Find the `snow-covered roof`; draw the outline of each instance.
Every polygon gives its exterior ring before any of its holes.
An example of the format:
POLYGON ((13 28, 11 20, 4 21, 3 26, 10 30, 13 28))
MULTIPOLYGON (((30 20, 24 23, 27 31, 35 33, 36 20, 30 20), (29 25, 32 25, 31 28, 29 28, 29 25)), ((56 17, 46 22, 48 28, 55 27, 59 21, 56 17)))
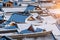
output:
POLYGON ((56 22, 56 18, 55 20, 52 16, 48 16, 46 17, 41 17, 43 18, 45 22, 49 23, 53 23, 52 24, 56 22))
POLYGON ((17 1, 18 3, 18 0, 9 0, 12 2, 17 1))
POLYGON ((5 12, 24 12, 27 7, 25 6, 23 7, 22 5, 21 7, 17 7, 9 8, 3 8, 1 9, 5 12))
POLYGON ((41 3, 41 5, 39 6, 44 7, 50 7, 54 5, 53 3, 41 3), (49 4, 49 5, 48 6, 48 4, 49 4))
POLYGON ((8 24, 12 21, 19 23, 25 23, 25 21, 28 16, 27 15, 23 15, 21 13, 20 15, 16 13, 13 13, 5 23, 6 24, 8 24), (9 21, 9 22, 8 23, 8 21, 9 21))
POLYGON ((25 23, 23 24, 17 24, 19 29, 17 29, 19 33, 23 30, 24 30, 30 27, 31 24, 29 23, 30 24, 25 23))
POLYGON ((36 19, 36 17, 39 15, 36 13, 31 13, 31 15, 24 21, 27 23, 37 23, 42 21, 36 19), (32 16, 35 20, 33 21, 29 21, 28 19, 32 16))

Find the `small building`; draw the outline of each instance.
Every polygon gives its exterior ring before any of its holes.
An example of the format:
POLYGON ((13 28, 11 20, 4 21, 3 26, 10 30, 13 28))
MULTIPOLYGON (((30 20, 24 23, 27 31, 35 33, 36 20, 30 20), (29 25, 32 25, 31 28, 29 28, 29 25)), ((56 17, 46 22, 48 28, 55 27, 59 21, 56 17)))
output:
POLYGON ((13 2, 9 1, 10 2, 3 3, 3 7, 13 7, 13 2))

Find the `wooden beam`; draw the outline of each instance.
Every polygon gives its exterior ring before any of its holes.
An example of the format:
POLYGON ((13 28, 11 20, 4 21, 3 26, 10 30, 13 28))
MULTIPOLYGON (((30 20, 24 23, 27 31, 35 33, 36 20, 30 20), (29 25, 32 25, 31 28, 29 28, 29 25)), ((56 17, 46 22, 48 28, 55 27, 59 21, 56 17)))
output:
POLYGON ((15 29, 13 30, 0 30, 0 34, 3 33, 13 33, 18 31, 15 29))

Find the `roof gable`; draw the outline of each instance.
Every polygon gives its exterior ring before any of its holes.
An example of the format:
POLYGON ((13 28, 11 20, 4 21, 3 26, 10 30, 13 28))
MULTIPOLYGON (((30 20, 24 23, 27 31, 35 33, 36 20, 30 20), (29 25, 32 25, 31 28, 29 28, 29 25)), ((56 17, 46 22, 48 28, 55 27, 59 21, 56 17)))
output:
POLYGON ((33 29, 32 25, 27 29, 30 31, 34 32, 34 27, 33 29))
POLYGON ((34 21, 36 19, 32 17, 32 16, 28 18, 28 21, 34 21))

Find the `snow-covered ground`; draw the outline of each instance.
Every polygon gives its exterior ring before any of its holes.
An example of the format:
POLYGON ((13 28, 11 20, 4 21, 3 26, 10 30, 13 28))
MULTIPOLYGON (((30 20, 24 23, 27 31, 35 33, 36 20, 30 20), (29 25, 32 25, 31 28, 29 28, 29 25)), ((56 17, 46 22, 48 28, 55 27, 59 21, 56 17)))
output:
POLYGON ((60 9, 49 9, 50 14, 51 13, 60 14, 60 9))
POLYGON ((40 6, 43 7, 50 7, 54 5, 53 3, 40 3, 40 6))

